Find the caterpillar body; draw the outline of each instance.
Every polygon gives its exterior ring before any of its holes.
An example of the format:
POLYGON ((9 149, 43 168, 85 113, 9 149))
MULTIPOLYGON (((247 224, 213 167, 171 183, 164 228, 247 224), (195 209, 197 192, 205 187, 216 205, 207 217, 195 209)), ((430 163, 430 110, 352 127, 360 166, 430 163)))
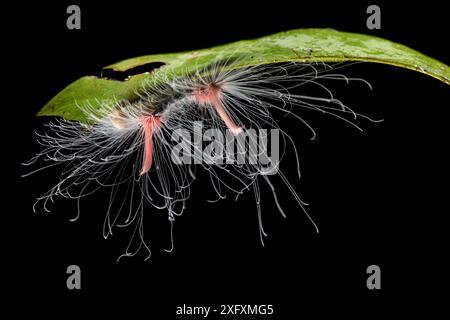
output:
POLYGON ((367 82, 361 79, 351 79, 335 72, 345 64, 306 63, 292 62, 232 68, 234 61, 218 59, 215 63, 184 74, 158 80, 159 85, 144 85, 138 92, 139 98, 132 101, 123 100, 97 108, 87 105, 78 106, 90 121, 85 123, 57 118, 48 124, 45 132, 37 135, 37 140, 45 148, 25 165, 45 163, 28 174, 53 166, 62 166, 59 182, 46 193, 37 199, 34 209, 41 205, 44 210, 49 210, 49 204, 57 196, 79 200, 102 188, 110 188, 110 194, 103 231, 104 238, 112 234, 114 228, 128 226, 135 229, 123 256, 131 256, 143 249, 151 256, 151 251, 144 236, 144 216, 154 211, 166 212, 170 227, 171 245, 167 252, 173 249, 173 223, 185 210, 190 194, 190 187, 195 180, 197 170, 205 170, 209 176, 209 187, 217 196, 213 201, 223 199, 227 193, 237 197, 247 190, 254 193, 261 243, 266 235, 262 224, 261 186, 272 191, 274 203, 284 217, 283 205, 278 201, 276 189, 270 179, 276 174, 302 210, 318 232, 316 224, 305 209, 305 205, 279 166, 285 152, 294 153, 299 177, 300 173, 295 139, 278 124, 277 117, 284 115, 293 117, 310 130, 314 139, 316 131, 302 118, 302 113, 312 111, 334 117, 361 129, 355 121, 359 118, 375 121, 354 111, 338 100, 322 82, 353 80, 367 82), (308 88, 313 87, 323 93, 316 96, 308 96, 308 88))

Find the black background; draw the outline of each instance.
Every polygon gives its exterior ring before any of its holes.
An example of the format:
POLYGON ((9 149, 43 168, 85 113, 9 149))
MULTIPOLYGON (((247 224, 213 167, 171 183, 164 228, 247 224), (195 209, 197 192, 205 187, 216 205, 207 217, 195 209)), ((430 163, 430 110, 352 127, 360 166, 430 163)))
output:
MULTIPOLYGON (((56 183, 58 170, 26 178, 18 178, 26 171, 20 164, 39 150, 32 131, 41 129, 46 119, 36 119, 34 115, 47 101, 67 85, 85 74, 97 74, 101 67, 123 59, 146 54, 192 50, 296 28, 317 27, 364 33, 383 37, 402 43, 449 64, 448 29, 445 11, 428 3, 420 5, 407 2, 396 5, 381 3, 382 30, 367 30, 365 11, 370 2, 355 4, 293 1, 289 2, 255 3, 234 2, 182 3, 148 1, 144 3, 126 1, 119 3, 76 1, 82 12, 82 30, 66 30, 66 8, 70 3, 17 3, 4 11, 3 32, 8 45, 2 50, 9 55, 4 76, 12 86, 6 87, 4 130, 5 189, 2 213, 5 254, 1 263, 10 268, 6 275, 11 301, 37 301, 47 314, 63 303, 72 310, 95 304, 101 310, 142 310, 151 318, 172 318, 178 305, 274 304, 276 319, 291 319, 307 311, 365 315, 395 307, 402 313, 424 307, 424 297, 446 297, 438 292, 444 286, 446 266, 443 261, 448 253, 448 234, 444 220, 448 212, 447 164, 449 89, 444 83, 414 72, 382 65, 360 64, 343 69, 343 74, 363 77, 373 85, 373 91, 358 83, 332 87, 338 98, 358 112, 384 119, 382 123, 359 122, 365 131, 361 132, 335 119, 318 114, 304 114, 319 134, 315 141, 309 141, 309 132, 288 119, 282 124, 294 136, 301 153, 302 179, 294 182, 295 189, 309 205, 308 210, 320 228, 319 235, 278 183, 288 217, 284 220, 275 209, 267 189, 263 195, 263 212, 266 230, 269 234, 264 248, 259 241, 256 211, 251 193, 245 194, 237 203, 231 198, 211 205, 204 200, 205 181, 196 184, 184 215, 175 222, 175 251, 169 255, 162 250, 168 247, 168 223, 148 207, 146 234, 154 255, 145 263, 142 256, 115 261, 125 248, 129 234, 120 230, 105 241, 101 233, 107 196, 101 193, 85 200, 81 217, 76 223, 68 221, 76 214, 76 202, 60 199, 52 207, 52 214, 31 212, 34 199, 56 183), (66 287, 66 267, 72 264, 80 265, 82 273, 82 290, 70 292, 66 287), (366 289, 366 267, 372 264, 380 265, 382 275, 382 290, 366 289)), ((294 163, 288 159, 284 166, 291 174, 294 163)), ((437 298, 429 312, 441 303, 437 298)))

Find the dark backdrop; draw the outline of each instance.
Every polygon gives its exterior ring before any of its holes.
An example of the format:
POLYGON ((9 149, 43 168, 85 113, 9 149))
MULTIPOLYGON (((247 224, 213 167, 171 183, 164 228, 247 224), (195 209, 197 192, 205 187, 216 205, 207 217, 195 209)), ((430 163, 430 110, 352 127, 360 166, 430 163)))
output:
MULTIPOLYGON (((295 28, 317 27, 372 34, 402 43, 449 64, 448 31, 445 12, 428 2, 419 6, 408 1, 397 5, 379 3, 382 11, 382 30, 367 30, 365 11, 370 2, 356 4, 295 1, 248 4, 216 1, 203 4, 186 1, 182 3, 147 1, 143 3, 128 1, 120 3, 77 1, 82 10, 82 30, 69 31, 65 27, 67 0, 54 4, 18 2, 4 11, 3 32, 8 45, 2 50, 11 56, 5 61, 6 99, 3 123, 4 137, 3 166, 6 176, 2 214, 5 253, 1 263, 11 268, 6 274, 11 300, 39 301, 42 308, 48 312, 64 303, 79 309, 91 303, 105 310, 142 310, 151 318, 169 318, 175 315, 175 308, 183 303, 199 305, 242 304, 275 304, 275 319, 299 318, 307 309, 316 312, 354 313, 363 306, 362 316, 393 306, 404 312, 423 306, 423 298, 435 295, 445 280, 444 256, 448 254, 448 234, 444 220, 448 212, 447 163, 449 89, 444 83, 414 72, 381 65, 360 64, 343 69, 343 74, 363 77, 375 87, 372 91, 357 83, 333 87, 339 98, 356 111, 386 120, 381 123, 362 122, 363 133, 339 121, 316 114, 306 116, 319 134, 315 141, 309 141, 309 134, 287 118, 282 120, 286 130, 294 136, 301 155, 302 179, 294 183, 295 190, 311 205, 307 208, 321 229, 319 235, 278 184, 286 204, 287 219, 283 219, 275 209, 267 190, 263 192, 265 229, 269 234, 264 248, 259 242, 256 211, 251 193, 245 194, 237 203, 230 198, 215 204, 206 203, 202 194, 208 183, 196 183, 186 213, 176 221, 174 253, 166 254, 168 228, 165 219, 154 220, 146 234, 153 250, 153 257, 144 263, 142 256, 115 261, 127 245, 128 235, 119 231, 106 241, 101 234, 107 195, 96 195, 85 200, 81 217, 76 223, 68 221, 76 212, 76 202, 58 199, 50 214, 32 213, 33 200, 56 182, 58 170, 24 179, 18 177, 27 171, 19 164, 39 150, 32 134, 46 122, 33 116, 47 101, 67 85, 85 74, 97 74, 101 67, 123 59, 146 54, 191 50, 295 28), (82 273, 82 290, 69 292, 66 287, 66 267, 72 264, 80 265, 82 273), (371 291, 366 288, 366 267, 372 264, 380 265, 382 289, 371 291)), ((293 161, 283 164, 292 175, 293 161)), ((148 208, 146 215, 152 217, 152 209, 148 208)))

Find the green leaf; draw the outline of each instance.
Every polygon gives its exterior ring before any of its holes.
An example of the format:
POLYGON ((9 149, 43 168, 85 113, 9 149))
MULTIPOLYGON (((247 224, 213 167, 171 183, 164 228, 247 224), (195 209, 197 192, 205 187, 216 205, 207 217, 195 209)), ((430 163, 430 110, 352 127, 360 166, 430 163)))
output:
POLYGON ((253 40, 246 40, 206 49, 182 53, 149 55, 125 60, 104 68, 104 70, 125 71, 153 62, 162 62, 164 65, 150 72, 135 75, 124 81, 113 80, 91 76, 82 77, 68 86, 47 103, 39 112, 39 116, 60 116, 67 119, 83 122, 88 121, 80 108, 88 104, 95 108, 100 108, 105 105, 112 105, 122 100, 127 100, 131 101, 138 98, 137 92, 141 89, 144 83, 148 86, 156 85, 165 75, 169 79, 192 71, 198 68, 207 66, 219 59, 237 59, 237 63, 232 63, 232 68, 291 61, 308 62, 326 62, 359 61, 387 64, 414 70, 438 79, 450 85, 450 67, 436 60, 407 47, 381 38, 360 34, 341 32, 330 29, 299 29, 280 33, 253 40))

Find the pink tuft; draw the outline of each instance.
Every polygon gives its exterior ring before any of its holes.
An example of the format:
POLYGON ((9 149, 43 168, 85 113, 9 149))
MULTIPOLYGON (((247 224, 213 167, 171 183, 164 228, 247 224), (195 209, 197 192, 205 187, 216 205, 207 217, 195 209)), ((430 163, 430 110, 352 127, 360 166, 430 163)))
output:
POLYGON ((233 121, 229 116, 227 112, 220 99, 220 89, 216 86, 212 85, 205 89, 197 89, 195 92, 195 96, 199 104, 203 105, 204 104, 209 104, 213 106, 220 117, 230 131, 234 134, 238 134, 242 132, 242 128, 236 125, 233 121))
POLYGON ((142 122, 144 131, 144 150, 142 167, 140 175, 147 173, 150 169, 152 165, 153 159, 153 133, 160 128, 161 124, 161 118, 154 116, 148 116, 143 118, 142 122))

